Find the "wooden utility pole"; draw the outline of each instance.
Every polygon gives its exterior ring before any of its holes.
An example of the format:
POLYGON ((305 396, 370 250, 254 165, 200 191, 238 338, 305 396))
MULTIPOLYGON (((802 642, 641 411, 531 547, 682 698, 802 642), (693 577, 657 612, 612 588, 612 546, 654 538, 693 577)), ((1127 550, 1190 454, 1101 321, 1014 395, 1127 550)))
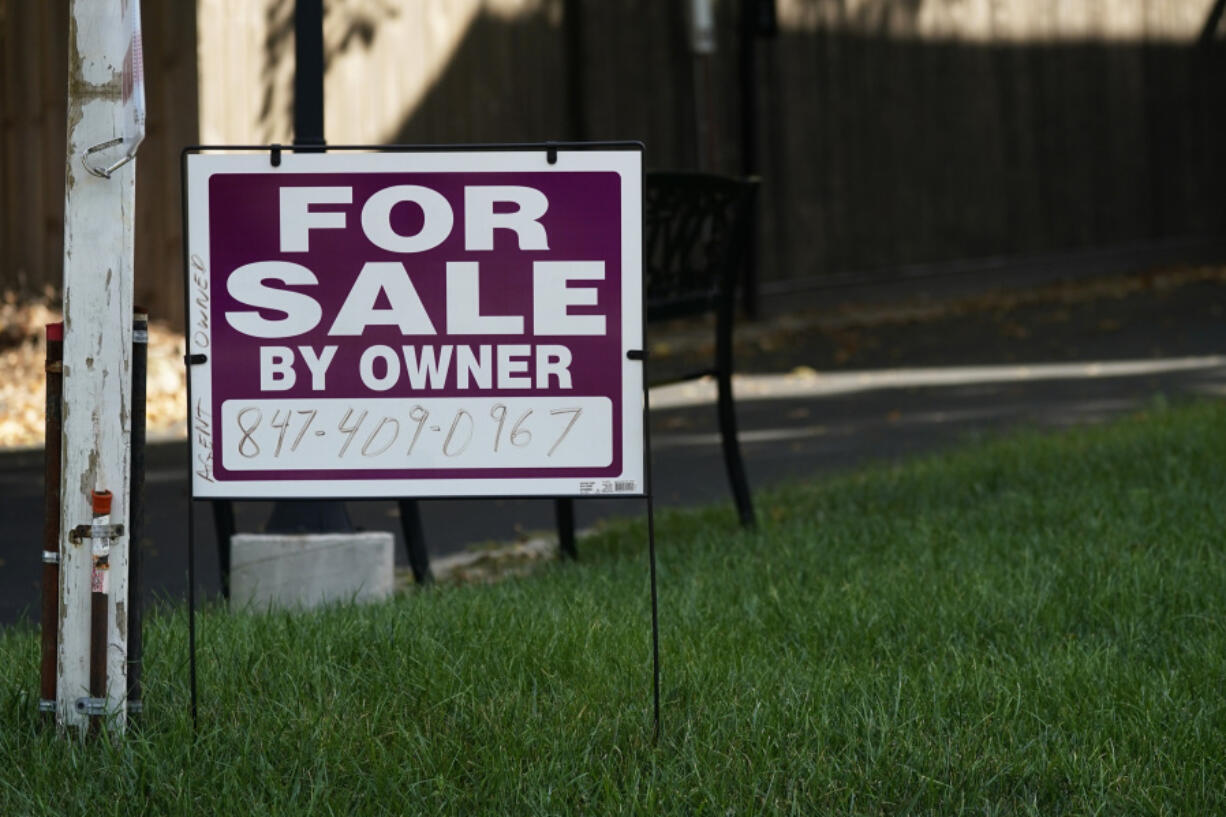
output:
POLYGON ((112 730, 122 731, 126 723, 126 695, 129 478, 129 438, 131 426, 131 361, 135 195, 135 164, 129 161, 143 135, 143 82, 136 0, 70 0, 64 261, 63 428, 59 556, 60 560, 56 714, 57 724, 83 731, 94 717, 106 717, 112 730), (109 545, 105 560, 105 683, 91 694, 91 579, 100 586, 95 557, 104 539, 109 545), (95 524, 93 494, 110 491, 113 499, 105 524, 95 524))

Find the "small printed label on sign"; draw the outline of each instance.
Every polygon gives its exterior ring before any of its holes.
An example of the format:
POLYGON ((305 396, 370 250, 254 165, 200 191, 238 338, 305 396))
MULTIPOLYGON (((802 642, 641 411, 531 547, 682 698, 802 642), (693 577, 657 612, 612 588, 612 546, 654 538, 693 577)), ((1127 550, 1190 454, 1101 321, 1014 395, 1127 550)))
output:
POLYGON ((622 494, 638 494, 638 482, 634 480, 605 480, 593 481, 579 481, 578 488, 578 494, 583 495, 622 494))

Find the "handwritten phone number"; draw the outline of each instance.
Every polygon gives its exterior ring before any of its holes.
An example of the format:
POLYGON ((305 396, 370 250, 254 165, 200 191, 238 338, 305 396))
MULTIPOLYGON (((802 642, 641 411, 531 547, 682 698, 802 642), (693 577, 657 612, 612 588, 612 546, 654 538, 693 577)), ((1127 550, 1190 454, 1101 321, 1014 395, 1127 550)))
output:
POLYGON ((254 404, 229 401, 222 410, 228 468, 310 467, 315 464, 348 467, 378 467, 448 465, 550 465, 558 461, 571 466, 589 450, 588 433, 593 415, 608 415, 606 398, 555 399, 544 402, 530 398, 478 399, 441 398, 435 401, 375 400, 352 401, 326 400, 317 405, 299 401, 268 401, 254 404))

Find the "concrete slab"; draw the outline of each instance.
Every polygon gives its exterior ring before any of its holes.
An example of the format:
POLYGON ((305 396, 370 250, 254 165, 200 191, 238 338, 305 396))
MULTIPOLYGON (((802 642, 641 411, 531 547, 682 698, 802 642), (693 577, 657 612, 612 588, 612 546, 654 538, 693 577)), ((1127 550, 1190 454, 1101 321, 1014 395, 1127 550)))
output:
POLYGON ((339 534, 238 534, 232 539, 231 610, 251 609, 256 610, 294 608, 305 609, 329 603, 374 601, 390 597, 394 586, 394 537, 389 531, 339 534))

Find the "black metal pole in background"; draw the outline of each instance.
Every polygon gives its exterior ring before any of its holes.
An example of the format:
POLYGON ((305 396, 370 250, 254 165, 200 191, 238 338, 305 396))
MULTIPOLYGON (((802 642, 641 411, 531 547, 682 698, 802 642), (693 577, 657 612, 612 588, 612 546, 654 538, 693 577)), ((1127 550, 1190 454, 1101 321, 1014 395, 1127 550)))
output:
MULTIPOLYGON (((299 150, 322 149, 326 145, 324 119, 324 85, 325 53, 323 39, 323 0, 295 0, 295 36, 296 66, 294 88, 294 147, 299 150)), ((335 500, 278 500, 264 529, 271 533, 328 532, 350 532, 354 530, 344 502, 335 500)), ((428 582, 432 579, 419 509, 416 500, 407 499, 399 502, 402 532, 412 573, 419 584, 428 582)), ((229 552, 227 548, 224 558, 223 579, 228 590, 229 552)), ((233 513, 224 522, 234 531, 233 513)))
POLYGON ((294 85, 294 146, 322 146, 326 144, 324 136, 324 86, 323 0, 295 0, 295 55, 296 63, 294 85))
MULTIPOLYGON (((759 151, 758 128, 757 58, 756 40, 760 36, 774 36, 777 32, 776 0, 740 0, 739 52, 741 172, 745 177, 755 176, 759 173, 758 155, 759 151)), ((756 204, 749 234, 743 280, 742 305, 747 317, 756 318, 759 314, 758 291, 758 207, 756 204)))
POLYGON ((586 78, 584 63, 582 0, 565 0, 563 15, 564 50, 566 70, 565 74, 569 138, 573 141, 585 141, 588 137, 586 98, 585 92, 586 78))
POLYGON ((1212 44, 1226 9, 1226 0, 1216 0, 1209 12, 1198 39, 1198 45, 1203 48, 1207 48, 1212 44))
MULTIPOLYGON (((295 34, 296 66, 294 88, 294 144, 296 149, 322 149, 326 142, 324 134, 324 73, 323 12, 322 0, 295 0, 295 34)), ((274 533, 320 532, 350 532, 354 530, 344 502, 335 500, 278 500, 264 529, 274 533)), ((404 499, 399 502, 402 530, 409 562, 415 581, 420 584, 428 583, 432 578, 418 504, 415 499, 404 499)), ((229 563, 227 550, 226 569, 228 573, 229 563)))
MULTIPOLYGON (((323 0, 296 0, 295 9, 294 147, 301 151, 322 151, 326 143, 324 132, 324 81, 323 0)), ((354 528, 343 501, 322 499, 318 500, 277 500, 264 529, 269 533, 295 533, 352 532, 354 528)), ((417 500, 405 499, 399 502, 403 534, 409 561, 415 580, 420 584, 432 579, 417 500)), ((232 537, 237 530, 232 500, 216 500, 212 503, 215 530, 218 542, 218 559, 223 597, 229 599, 232 537)))
MULTIPOLYGON (((295 56, 293 142, 296 149, 322 149, 326 143, 324 135, 324 73, 323 0, 296 0, 294 17, 295 33, 295 56)), ((354 530, 344 502, 335 500, 277 500, 264 529, 269 533, 301 533, 350 532, 354 530)), ((230 598, 231 539, 236 531, 235 515, 232 500, 218 500, 213 503, 214 524, 218 542, 218 555, 223 597, 230 598)))
MULTIPOLYGON (((293 143, 296 149, 304 148, 322 150, 326 142, 324 134, 324 81, 323 0, 295 0, 295 57, 293 143)), ((317 533, 352 532, 354 528, 343 501, 322 499, 318 500, 277 500, 264 530, 270 533, 317 533)))

